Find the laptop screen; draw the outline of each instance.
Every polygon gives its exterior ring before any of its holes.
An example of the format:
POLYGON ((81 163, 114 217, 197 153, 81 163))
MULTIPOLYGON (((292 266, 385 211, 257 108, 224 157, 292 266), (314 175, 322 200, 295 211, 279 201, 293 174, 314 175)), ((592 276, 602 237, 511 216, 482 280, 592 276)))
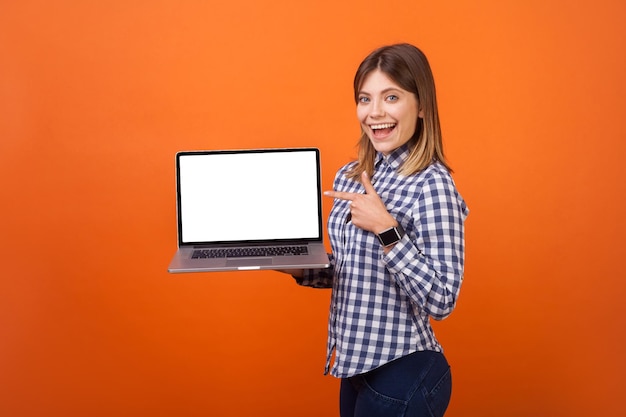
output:
POLYGON ((322 239, 319 158, 319 150, 311 148, 297 149, 279 149, 267 150, 178 152, 177 157, 179 244, 194 244, 224 242, 306 239, 322 239))

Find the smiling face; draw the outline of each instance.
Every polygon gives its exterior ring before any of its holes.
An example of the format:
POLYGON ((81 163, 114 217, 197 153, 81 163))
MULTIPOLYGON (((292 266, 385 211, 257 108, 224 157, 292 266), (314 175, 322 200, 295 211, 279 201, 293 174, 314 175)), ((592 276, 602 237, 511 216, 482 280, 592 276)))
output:
POLYGON ((419 109, 416 96, 412 93, 403 89, 378 68, 366 76, 358 92, 357 105, 357 116, 365 133, 376 150, 386 155, 409 141, 415 133, 418 118, 423 116, 419 109))

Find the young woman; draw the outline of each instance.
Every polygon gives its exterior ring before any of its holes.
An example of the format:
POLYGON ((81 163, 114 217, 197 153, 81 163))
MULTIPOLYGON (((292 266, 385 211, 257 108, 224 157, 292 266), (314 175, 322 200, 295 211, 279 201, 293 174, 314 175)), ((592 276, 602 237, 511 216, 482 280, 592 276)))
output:
POLYGON ((359 145, 358 159, 341 168, 335 176, 334 190, 324 194, 335 199, 328 222, 332 253, 331 269, 323 270, 290 271, 302 286, 332 287, 326 371, 341 379, 340 410, 342 417, 389 416, 442 416, 448 405, 451 393, 451 375, 449 366, 430 325, 430 318, 441 320, 448 316, 455 307, 463 277, 464 257, 464 223, 469 210, 456 188, 444 156, 433 75, 425 55, 417 48, 408 44, 396 44, 374 50, 360 65, 354 78, 354 95, 362 134, 359 145))

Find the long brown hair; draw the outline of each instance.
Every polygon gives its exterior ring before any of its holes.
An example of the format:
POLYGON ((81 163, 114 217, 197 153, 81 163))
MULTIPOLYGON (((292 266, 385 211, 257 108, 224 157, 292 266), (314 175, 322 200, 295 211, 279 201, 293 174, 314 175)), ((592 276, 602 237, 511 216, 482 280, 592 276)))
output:
MULTIPOLYGON (((414 94, 417 99, 419 108, 423 114, 423 118, 418 118, 415 133, 408 143, 411 149, 410 154, 399 169, 399 173, 405 175, 412 175, 424 169, 434 162, 439 162, 452 172, 445 159, 437 105, 434 78, 428 61, 423 52, 413 45, 404 43, 381 47, 368 55, 359 66, 354 79, 354 92, 355 102, 358 103, 359 92, 366 77, 374 70, 380 70, 403 89, 414 94)), ((357 164, 347 173, 349 178, 359 180, 361 173, 365 170, 369 175, 373 174, 376 151, 363 130, 359 141, 358 158, 357 164)))

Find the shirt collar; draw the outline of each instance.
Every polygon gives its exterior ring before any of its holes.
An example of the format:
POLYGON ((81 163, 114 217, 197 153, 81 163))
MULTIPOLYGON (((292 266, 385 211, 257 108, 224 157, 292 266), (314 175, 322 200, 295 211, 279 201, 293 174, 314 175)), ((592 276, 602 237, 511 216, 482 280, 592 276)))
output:
POLYGON ((383 160, 388 165, 394 170, 397 170, 404 162, 408 157, 410 153, 410 147, 408 144, 404 144, 387 155, 385 155, 378 151, 375 160, 375 166, 378 166, 383 160))

